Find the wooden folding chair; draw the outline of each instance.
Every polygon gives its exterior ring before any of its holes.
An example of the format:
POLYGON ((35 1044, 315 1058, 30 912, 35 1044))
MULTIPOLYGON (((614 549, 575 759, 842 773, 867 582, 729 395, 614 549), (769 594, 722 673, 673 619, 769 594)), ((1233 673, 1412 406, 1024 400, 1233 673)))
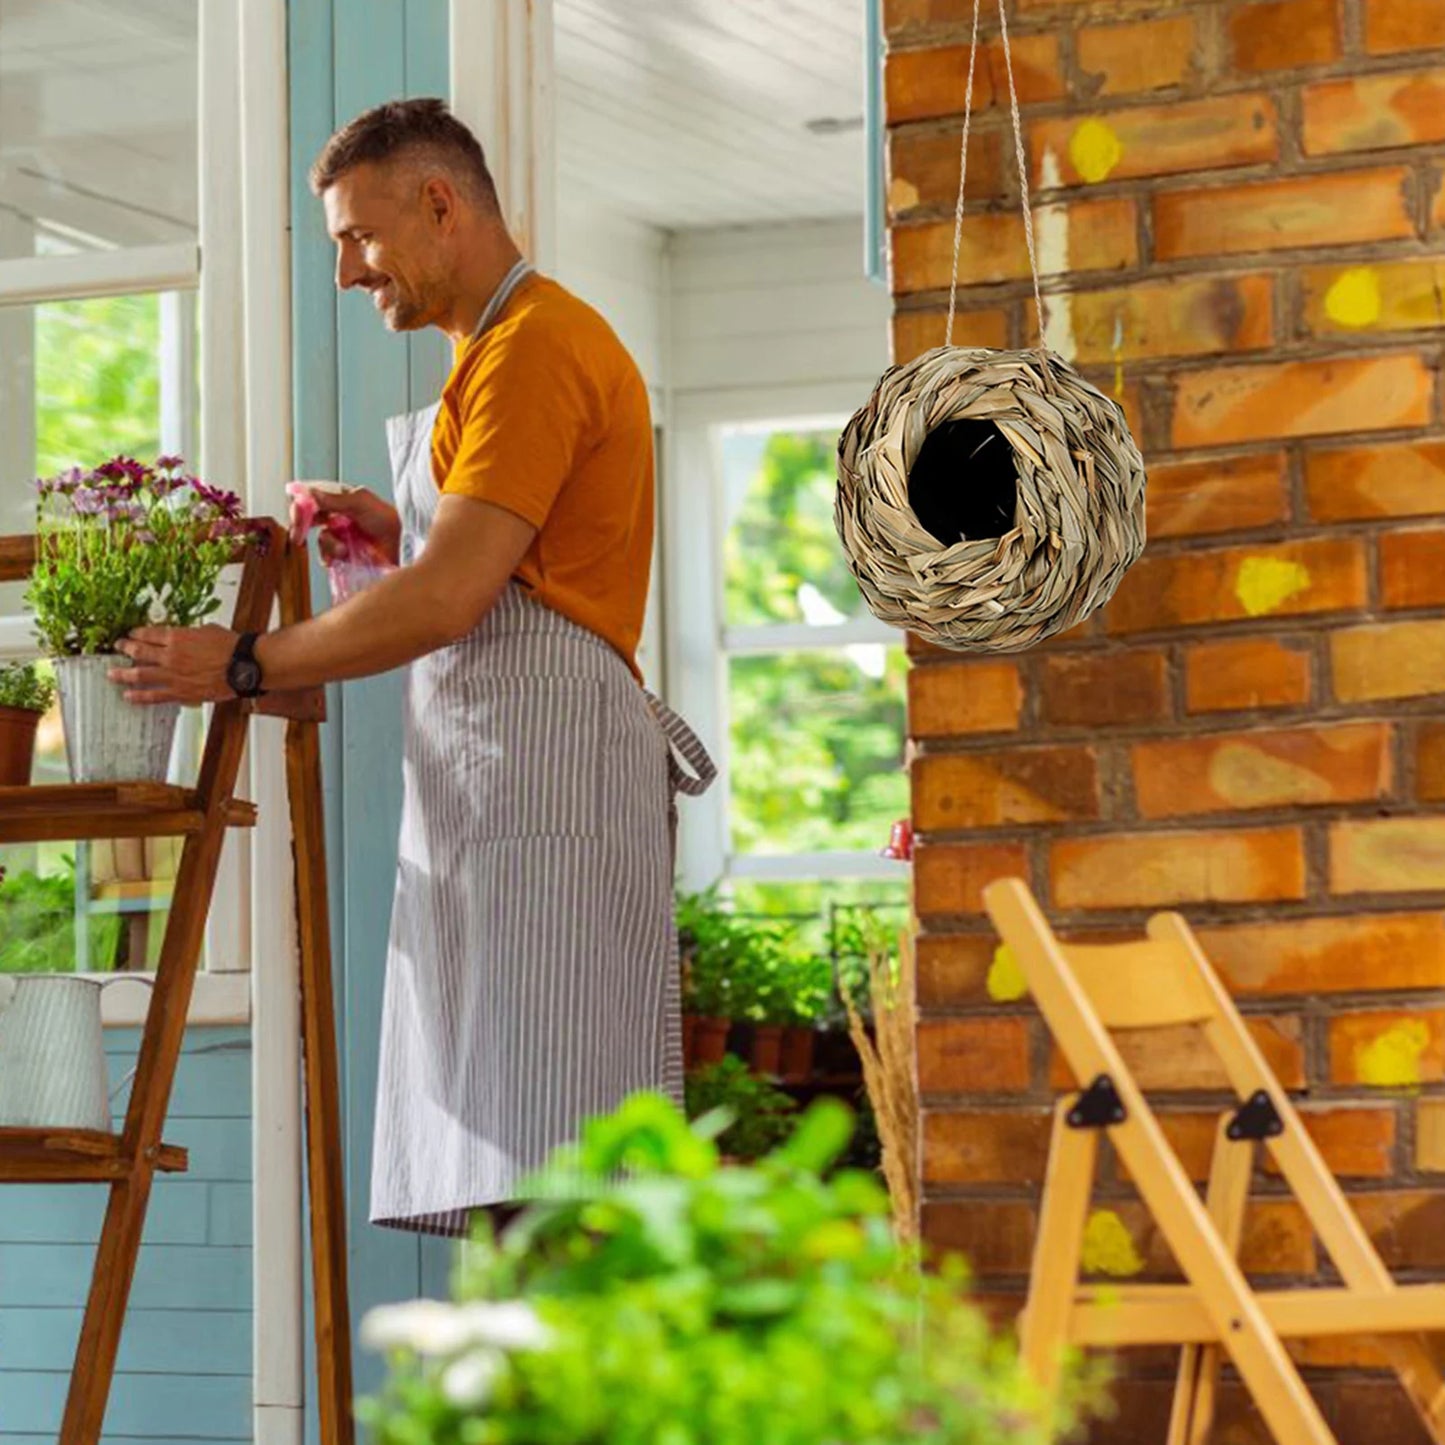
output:
POLYGON ((1089 1085, 1057 1107, 1020 1343, 1025 1362, 1047 1393, 1056 1389, 1062 1353, 1069 1348, 1177 1345, 1184 1349, 1167 1445, 1204 1445, 1211 1427, 1221 1351, 1234 1364, 1278 1445, 1334 1445, 1334 1438, 1281 1341, 1285 1339, 1347 1335, 1376 1337, 1434 1442, 1445 1445, 1445 1382, 1424 1334, 1445 1329, 1445 1285, 1396 1285, 1183 918, 1171 913, 1151 919, 1145 940, 1106 946, 1062 945, 1022 881, 1006 879, 985 890, 987 912, 1023 968, 1031 993, 1075 1076, 1089 1085), (1113 1031, 1154 1029, 1196 1024, 1217 1057, 1240 1103, 1220 1119, 1205 1201, 1201 1201, 1114 1042, 1113 1031), (1094 1289, 1079 1284, 1080 1260, 1100 1132, 1107 1133, 1183 1273, 1186 1284, 1094 1289), (1236 1261, 1255 1153, 1263 1141, 1343 1279, 1343 1286, 1255 1292, 1236 1261))

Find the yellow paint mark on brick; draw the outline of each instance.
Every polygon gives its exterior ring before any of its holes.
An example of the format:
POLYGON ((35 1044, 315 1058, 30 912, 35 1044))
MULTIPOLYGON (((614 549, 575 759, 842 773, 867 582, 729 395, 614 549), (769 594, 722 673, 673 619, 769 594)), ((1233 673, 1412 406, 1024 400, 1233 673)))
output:
POLYGON ((1016 956, 1008 945, 1001 943, 996 950, 986 980, 986 988, 990 998, 997 1002, 1003 1003, 1016 1001, 1027 996, 1028 986, 1016 956))
POLYGON ((1355 1063, 1360 1080, 1369 1085, 1383 1088, 1415 1086, 1421 1082, 1421 1057, 1430 1042, 1429 1028, 1422 1020, 1404 1020, 1394 1025, 1357 1050, 1355 1063))
POLYGON ((1114 170, 1122 156, 1122 145, 1116 132, 1104 120, 1090 119, 1081 123, 1072 134, 1069 145, 1069 157, 1076 171, 1085 182, 1096 183, 1104 180, 1114 170))
POLYGON ((1240 567, 1235 582, 1236 595, 1249 616, 1255 617, 1269 614, 1294 597, 1308 589, 1312 580, 1308 569, 1299 562, 1268 556, 1246 557, 1240 567))
POLYGON ((1332 284, 1326 294, 1325 309, 1329 317, 1338 325, 1361 329, 1369 327, 1379 320, 1382 312, 1382 299, 1378 275, 1372 267, 1364 266, 1349 269, 1341 274, 1332 284))
POLYGON ((1084 1272, 1122 1278, 1135 1276, 1143 1271, 1145 1264, 1127 1228, 1117 1213, 1107 1209, 1099 1209, 1091 1213, 1086 1225, 1082 1244, 1081 1263, 1084 1272))

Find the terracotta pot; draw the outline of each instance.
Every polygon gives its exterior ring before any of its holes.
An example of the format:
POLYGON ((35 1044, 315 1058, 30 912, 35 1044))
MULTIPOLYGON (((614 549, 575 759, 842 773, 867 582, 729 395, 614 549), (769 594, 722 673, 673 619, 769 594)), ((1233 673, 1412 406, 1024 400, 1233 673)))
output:
POLYGON ((727 1051, 727 1040, 731 1025, 731 1020, 698 1017, 695 1024, 694 1043, 694 1061, 700 1065, 721 1062, 727 1051))
POLYGON ((0 705, 0 786, 24 786, 30 783, 36 733, 42 715, 32 710, 0 705))
POLYGON ((752 1065, 758 1073, 775 1076, 780 1073, 783 1030, 781 1025, 759 1024, 753 1030, 752 1065))
POLYGON ((682 1050, 685 1069, 690 1069, 695 1061, 696 1039, 698 1016, 685 1013, 682 1016, 682 1050))
POLYGON ((781 1047, 780 1076, 783 1081, 791 1083, 804 1083, 810 1079, 813 1071, 815 1044, 815 1032, 812 1027, 794 1025, 785 1029, 781 1047))

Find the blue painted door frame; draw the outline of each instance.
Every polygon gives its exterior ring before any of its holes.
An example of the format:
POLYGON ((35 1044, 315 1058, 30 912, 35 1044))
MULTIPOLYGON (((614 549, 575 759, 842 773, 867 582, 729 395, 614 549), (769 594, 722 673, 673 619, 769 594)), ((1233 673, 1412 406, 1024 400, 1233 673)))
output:
MULTIPOLYGON (((288 0, 292 193, 292 285, 296 476, 345 480, 391 495, 384 418, 435 401, 450 361, 445 341, 437 334, 401 338, 386 332, 364 294, 337 295, 321 204, 308 190, 307 170, 333 130, 368 107, 392 98, 448 93, 447 0, 288 0)), ((373 1106, 386 941, 396 869, 395 849, 401 794, 400 676, 394 675, 331 689, 324 755, 349 1221, 349 1259, 354 1322, 373 1304, 444 1291, 451 1252, 443 1242, 374 1228, 367 1223, 373 1106)), ((357 1390, 370 1391, 379 1380, 379 1362, 357 1353, 357 1390)), ((314 578, 318 598, 326 598, 324 578, 314 578)))

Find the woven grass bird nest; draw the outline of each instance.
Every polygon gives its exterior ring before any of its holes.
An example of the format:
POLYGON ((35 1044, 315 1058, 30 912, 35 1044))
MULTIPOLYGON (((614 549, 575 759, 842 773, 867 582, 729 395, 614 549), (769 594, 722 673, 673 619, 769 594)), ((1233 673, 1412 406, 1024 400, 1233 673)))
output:
POLYGON ((853 573, 874 616, 950 649, 993 652, 1016 652, 1078 624, 1112 596, 1124 572, 1141 553, 1145 540, 1145 477, 1143 464, 1120 407, 1052 353, 943 348, 889 370, 840 436, 835 521, 853 573))

